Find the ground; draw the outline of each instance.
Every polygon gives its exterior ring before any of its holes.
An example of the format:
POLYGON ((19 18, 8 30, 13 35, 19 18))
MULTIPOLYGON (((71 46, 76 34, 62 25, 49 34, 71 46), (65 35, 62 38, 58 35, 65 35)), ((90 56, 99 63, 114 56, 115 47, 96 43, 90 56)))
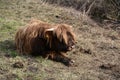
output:
POLYGON ((0 80, 120 80, 120 34, 119 30, 113 29, 106 26, 108 25, 101 26, 84 14, 71 8, 60 7, 55 5, 54 6, 46 3, 39 0, 0 0, 0 80), (30 56, 20 55, 18 54, 14 45, 14 37, 16 32, 18 28, 25 25, 29 20, 34 19, 39 19, 41 20, 52 24, 57 23, 65 23, 73 26, 77 39, 77 43, 75 49, 71 50, 73 51, 68 52, 68 56, 72 58, 75 61, 74 66, 69 67, 64 65, 61 63, 45 59, 39 56, 35 57, 28 55, 30 56))

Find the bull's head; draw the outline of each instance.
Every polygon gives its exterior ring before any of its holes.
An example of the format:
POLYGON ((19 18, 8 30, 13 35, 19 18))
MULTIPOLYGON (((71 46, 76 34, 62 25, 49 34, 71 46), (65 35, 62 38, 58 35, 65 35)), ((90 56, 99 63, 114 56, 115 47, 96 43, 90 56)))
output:
POLYGON ((64 24, 60 24, 55 27, 48 29, 46 29, 45 34, 46 34, 47 42, 52 50, 61 51, 68 51, 74 48, 75 46, 75 35, 72 31, 71 29, 72 27, 68 25, 64 24))

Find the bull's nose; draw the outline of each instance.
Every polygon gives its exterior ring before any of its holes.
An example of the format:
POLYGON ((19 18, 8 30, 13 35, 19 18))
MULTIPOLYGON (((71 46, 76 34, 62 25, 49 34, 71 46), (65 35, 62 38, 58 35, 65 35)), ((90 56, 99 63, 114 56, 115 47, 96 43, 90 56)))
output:
POLYGON ((67 49, 69 50, 73 50, 71 49, 75 48, 75 45, 71 46, 67 49))

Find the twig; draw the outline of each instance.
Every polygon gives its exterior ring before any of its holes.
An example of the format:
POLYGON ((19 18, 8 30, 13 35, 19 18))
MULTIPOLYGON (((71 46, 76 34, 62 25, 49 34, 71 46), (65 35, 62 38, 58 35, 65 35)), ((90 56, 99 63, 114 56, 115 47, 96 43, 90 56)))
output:
POLYGON ((116 1, 111 0, 112 3, 119 11, 120 9, 116 1))
POLYGON ((87 16, 88 15, 92 7, 95 3, 96 0, 94 0, 89 7, 89 8, 86 12, 87 16))

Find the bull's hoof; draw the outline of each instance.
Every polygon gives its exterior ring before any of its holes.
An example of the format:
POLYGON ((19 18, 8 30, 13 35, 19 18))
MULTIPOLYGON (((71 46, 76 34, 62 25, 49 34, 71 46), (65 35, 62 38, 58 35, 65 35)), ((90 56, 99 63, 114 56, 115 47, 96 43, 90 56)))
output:
POLYGON ((63 62, 65 65, 69 67, 69 66, 73 66, 75 62, 74 60, 69 59, 65 59, 63 62))
POLYGON ((68 66, 73 66, 75 62, 74 60, 70 60, 68 64, 68 66))

